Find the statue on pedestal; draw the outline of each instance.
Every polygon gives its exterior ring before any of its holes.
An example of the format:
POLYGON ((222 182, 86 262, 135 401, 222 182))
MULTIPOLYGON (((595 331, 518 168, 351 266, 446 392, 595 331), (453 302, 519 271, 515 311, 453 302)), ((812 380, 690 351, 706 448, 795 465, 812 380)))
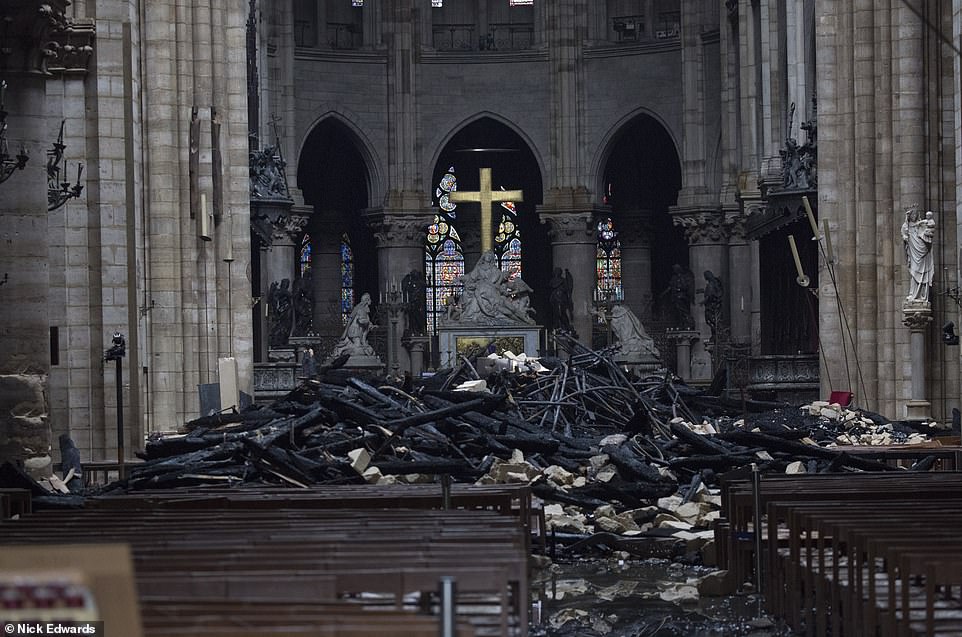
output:
POLYGON ((620 352, 619 359, 633 360, 659 358, 661 354, 641 322, 631 310, 622 304, 617 304, 612 308, 610 321, 611 330, 618 340, 620 352))
POLYGON ((909 290, 905 300, 910 304, 929 303, 929 294, 934 274, 934 258, 932 247, 936 224, 933 211, 927 211, 923 216, 919 209, 918 204, 913 204, 905 213, 905 219, 901 227, 901 234, 910 276, 909 290))
POLYGON ((294 315, 293 336, 306 336, 312 332, 313 326, 314 292, 311 272, 309 268, 302 276, 295 281, 292 292, 294 315))
POLYGON ((712 340, 715 340, 722 312, 723 285, 721 279, 714 275, 713 271, 707 270, 703 273, 706 281, 705 287, 699 290, 703 295, 703 299, 701 302, 704 308, 704 315, 705 321, 711 330, 712 340))
POLYGON ((523 323, 533 325, 534 321, 529 295, 532 290, 520 277, 511 278, 499 268, 494 251, 485 251, 475 268, 461 277, 463 288, 460 298, 448 306, 448 313, 443 322, 447 324, 502 325, 523 323))
POLYGON ((275 281, 271 284, 267 299, 269 310, 269 344, 272 349, 286 347, 292 330, 293 310, 293 303, 289 279, 285 278, 279 283, 275 281))
POLYGON ((672 327, 685 330, 693 329, 694 325, 691 310, 691 306, 694 296, 694 278, 692 273, 681 265, 676 263, 672 267, 673 274, 670 279, 667 289, 662 292, 662 296, 667 296, 670 303, 671 319, 673 323, 672 327))
POLYGON ((404 297, 407 316, 407 335, 424 335, 426 327, 425 314, 425 280, 423 274, 417 270, 413 270, 404 276, 401 283, 402 293, 404 297))
POLYGON ((364 293, 359 301, 352 310, 349 316, 341 338, 335 345, 331 357, 335 358, 345 353, 354 356, 375 356, 374 348, 367 343, 367 336, 373 326, 370 315, 371 298, 369 293, 364 293))
POLYGON ((550 282, 549 280, 550 292, 549 299, 552 312, 553 328, 569 332, 575 332, 572 323, 573 301, 572 302, 573 278, 570 272, 566 268, 562 273, 562 268, 555 267, 550 282))

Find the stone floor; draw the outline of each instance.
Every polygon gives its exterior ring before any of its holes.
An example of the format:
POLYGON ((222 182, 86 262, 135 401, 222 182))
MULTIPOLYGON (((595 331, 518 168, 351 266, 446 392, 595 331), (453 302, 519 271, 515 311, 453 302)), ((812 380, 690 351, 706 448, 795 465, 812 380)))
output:
POLYGON ((716 571, 710 568, 683 565, 666 559, 654 558, 639 560, 614 557, 547 563, 538 568, 533 578, 532 599, 537 609, 540 600, 540 623, 531 631, 534 637, 593 637, 597 635, 609 635, 617 637, 781 637, 793 634, 788 629, 777 625, 763 613, 760 597, 751 593, 716 597, 698 596, 696 581, 716 571))

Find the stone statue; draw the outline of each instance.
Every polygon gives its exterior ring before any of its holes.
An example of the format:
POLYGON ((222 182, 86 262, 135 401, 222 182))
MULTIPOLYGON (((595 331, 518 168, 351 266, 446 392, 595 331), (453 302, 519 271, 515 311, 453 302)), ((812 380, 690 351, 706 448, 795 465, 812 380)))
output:
POLYGON ((425 280, 423 274, 417 270, 413 270, 403 277, 401 285, 406 304, 407 320, 407 334, 412 335, 424 335, 426 327, 425 316, 425 305, 426 301, 425 290, 425 280))
POLYGON ((303 275, 295 281, 293 288, 294 327, 292 332, 296 336, 305 336, 312 332, 313 326, 314 292, 311 272, 308 268, 303 275))
POLYGON ((463 290, 459 298, 449 306, 445 322, 457 324, 498 325, 523 323, 534 324, 529 295, 532 290, 520 277, 510 277, 499 268, 494 251, 485 251, 474 269, 461 277, 463 290))
POLYGON ((572 276, 566 268, 563 272, 561 267, 555 267, 549 284, 550 290, 549 300, 552 312, 552 319, 554 328, 568 332, 574 332, 572 324, 573 300, 572 302, 573 280, 572 276))
POLYGON ((286 178, 286 163, 280 153, 279 147, 270 145, 263 149, 251 151, 249 158, 250 184, 251 198, 264 199, 290 199, 286 178))
POLYGON ((346 353, 352 356, 375 356, 374 349, 368 344, 367 339, 368 333, 373 326, 370 315, 371 298, 369 293, 364 293, 349 315, 341 339, 336 343, 331 357, 335 358, 346 353))
POLYGON ((619 303, 612 308, 610 325, 612 332, 618 339, 620 352, 619 358, 629 359, 660 358, 660 354, 652 339, 648 334, 642 323, 630 309, 619 303))
POLYGON ((936 223, 934 219, 934 213, 929 211, 922 215, 917 204, 913 204, 905 213, 905 219, 901 227, 901 231, 910 277, 908 293, 906 297, 906 302, 917 303, 928 303, 930 290, 934 275, 934 257, 932 249, 936 223))
POLYGON ((691 306, 694 296, 694 278, 692 273, 681 265, 676 263, 672 267, 673 273, 669 281, 668 288, 662 292, 662 296, 667 296, 670 304, 672 327, 688 330, 695 328, 691 312, 691 306))
POLYGON ((706 281, 705 287, 699 290, 703 295, 703 299, 701 302, 704 308, 704 316, 706 324, 711 328, 712 340, 715 340, 722 312, 722 307, 723 285, 721 279, 713 274, 709 269, 704 272, 704 277, 706 281))
POLYGON ((269 343, 271 348, 282 348, 288 346, 288 340, 291 334, 293 317, 292 296, 289 279, 285 278, 279 284, 275 281, 271 284, 268 296, 269 318, 269 343))

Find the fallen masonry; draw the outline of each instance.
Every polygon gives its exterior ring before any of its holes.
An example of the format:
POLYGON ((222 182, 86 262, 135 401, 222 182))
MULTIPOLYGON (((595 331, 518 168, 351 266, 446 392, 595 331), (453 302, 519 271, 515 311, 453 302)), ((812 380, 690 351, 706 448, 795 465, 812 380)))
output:
MULTIPOLYGON (((168 505, 173 496, 221 511, 220 494, 241 508, 268 501, 278 507, 342 507, 362 521, 380 506, 424 509, 476 507, 478 498, 508 497, 500 507, 520 512, 525 551, 547 552, 555 561, 602 554, 631 560, 662 556, 695 565, 723 565, 736 567, 731 576, 716 572, 696 581, 675 582, 657 597, 683 605, 701 596, 729 592, 752 577, 750 556, 733 560, 731 547, 717 545, 719 533, 724 484, 756 469, 767 476, 852 475, 867 472, 920 472, 944 467, 951 457, 938 439, 950 432, 934 425, 891 421, 878 414, 821 402, 803 406, 728 400, 689 388, 670 376, 639 378, 615 364, 605 353, 575 348, 566 359, 464 360, 461 366, 402 389, 379 378, 332 369, 302 385, 282 400, 236 413, 213 414, 189 421, 180 432, 152 437, 126 479, 84 491, 71 476, 48 475, 37 481, 8 465, 0 469, 0 486, 31 488, 35 508, 81 506, 91 509, 168 505), (469 495, 468 484, 495 490, 469 495), (496 496, 500 484, 509 495, 496 496)), ((499 623, 519 629, 526 621, 527 596, 516 591, 511 599, 499 601, 499 623)), ((528 586, 517 575, 514 588, 528 586)), ((416 530, 419 520, 403 518, 416 530)))

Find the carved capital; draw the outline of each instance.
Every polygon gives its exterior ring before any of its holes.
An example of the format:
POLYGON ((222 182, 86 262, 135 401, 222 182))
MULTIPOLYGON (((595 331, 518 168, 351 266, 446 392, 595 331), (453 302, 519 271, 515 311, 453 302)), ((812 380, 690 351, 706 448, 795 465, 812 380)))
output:
POLYGON ((728 237, 728 229, 726 225, 724 216, 719 212, 682 213, 674 215, 674 225, 683 227, 685 231, 689 244, 708 243, 714 243, 726 241, 728 237))
POLYGON ((648 244, 653 232, 651 221, 651 212, 646 210, 641 210, 620 213, 615 221, 615 229, 618 233, 618 238, 621 242, 623 246, 636 246, 648 244))
POLYGON ((926 328, 933 321, 931 305, 929 301, 906 301, 902 306, 903 315, 902 324, 913 330, 921 330, 926 328))
POLYGON ((82 60, 84 69, 92 51, 91 43, 93 31, 93 23, 73 23, 65 15, 66 6, 70 3, 65 0, 28 0, 0 10, 0 70, 5 74, 34 74, 49 75, 56 70, 63 70, 67 64, 75 64, 82 60), (78 28, 80 33, 87 32, 90 37, 79 36, 76 45, 69 36, 73 28, 78 28))
MULTIPOLYGON (((742 240, 747 239, 747 226, 749 218, 752 213, 750 208, 745 210, 739 210, 725 216, 723 223, 730 237, 742 240)), ((757 210, 763 210, 762 207, 757 210)))
POLYGON ((391 247, 422 247, 424 243, 428 226, 433 216, 427 213, 406 213, 386 212, 381 209, 374 209, 364 213, 364 221, 373 233, 378 248, 391 247))
POLYGON ((279 216, 272 227, 272 242, 285 242, 294 241, 304 230, 308 221, 308 216, 300 214, 291 213, 291 214, 279 216))
POLYGON ((575 243, 580 244, 596 242, 597 231, 595 226, 594 215, 590 212, 577 212, 547 213, 542 211, 541 222, 548 224, 548 235, 552 244, 558 244, 575 243))
POLYGON ((65 28, 57 30, 52 34, 53 38, 49 45, 56 55, 48 61, 48 69, 51 73, 80 74, 86 73, 94 50, 93 46, 96 32, 94 20, 87 18, 80 18, 75 20, 68 20, 65 28))

